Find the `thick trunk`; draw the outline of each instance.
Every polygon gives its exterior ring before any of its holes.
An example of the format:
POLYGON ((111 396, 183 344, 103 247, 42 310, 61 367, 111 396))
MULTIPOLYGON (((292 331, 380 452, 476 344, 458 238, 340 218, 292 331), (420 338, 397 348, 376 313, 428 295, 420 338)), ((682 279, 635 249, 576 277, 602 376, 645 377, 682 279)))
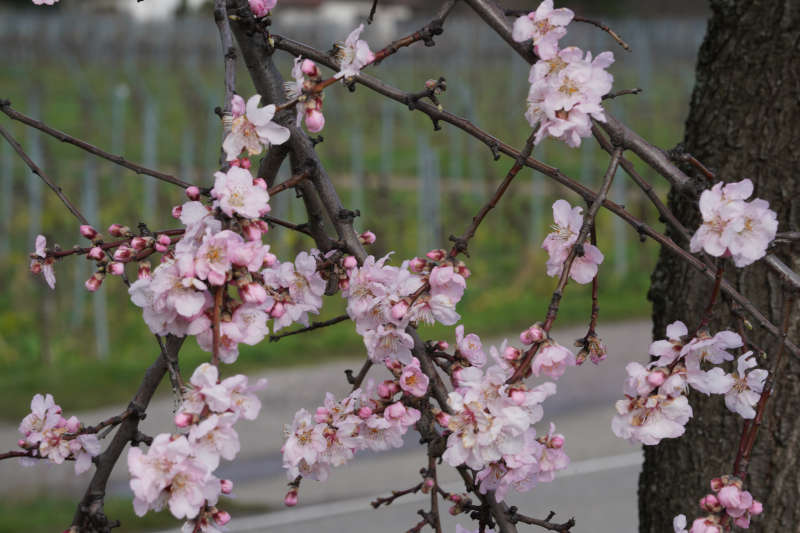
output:
MULTIPOLYGON (((713 169, 721 180, 734 182, 748 177, 755 183, 755 196, 766 199, 778 214, 780 231, 800 230, 800 3, 795 0, 712 0, 713 15, 698 58, 696 83, 686 126, 685 149, 713 169)), ((663 441, 659 446, 645 448, 645 463, 639 486, 640 532, 672 532, 672 517, 682 512, 690 521, 702 514, 697 501, 708 492, 710 478, 731 473, 743 419, 727 410, 720 395, 709 399, 694 392, 690 398, 695 414, 682 438, 663 441)), ((800 362, 789 357, 768 406, 753 454, 747 487, 764 505, 764 514, 753 521, 750 531, 800 531, 800 362)), ((691 329, 698 323, 711 290, 711 282, 663 249, 652 279, 650 297, 654 305, 654 338, 664 338, 666 324, 682 319, 691 329)), ((776 277, 762 264, 736 270, 729 261, 728 278, 775 323, 780 323, 785 292, 776 277)), ((698 227, 697 199, 671 192, 668 205, 689 228, 698 227)), ((736 325, 725 301, 721 302, 711 332, 736 325)), ((774 252, 796 271, 800 270, 799 250, 782 244, 774 252)), ((758 330, 751 332, 754 342, 774 357, 776 340, 758 330)), ((795 304, 789 336, 798 342, 800 305, 795 304)))

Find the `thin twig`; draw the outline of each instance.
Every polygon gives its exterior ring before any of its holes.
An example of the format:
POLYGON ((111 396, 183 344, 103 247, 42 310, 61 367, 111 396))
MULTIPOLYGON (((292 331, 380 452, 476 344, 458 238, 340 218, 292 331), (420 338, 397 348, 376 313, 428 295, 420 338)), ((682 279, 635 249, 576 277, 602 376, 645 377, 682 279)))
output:
POLYGON ((642 88, 635 88, 631 89, 625 89, 606 94, 600 99, 604 100, 613 99, 625 95, 637 95, 642 92, 642 88))
POLYGON ((532 525, 535 525, 551 531, 558 531, 564 533, 568 533, 576 523, 574 517, 563 523, 559 524, 551 522, 552 518, 555 516, 555 512, 551 511, 548 515, 546 519, 543 520, 519 514, 518 515, 516 507, 510 507, 510 519, 515 522, 521 522, 532 525))
POLYGON ((391 505, 396 499, 408 494, 412 494, 418 492, 422 488, 423 484, 422 481, 416 485, 407 489, 403 490, 393 490, 390 496, 377 498, 369 503, 375 510, 382 505, 391 505))
POLYGON ((361 385, 367 374, 373 365, 373 362, 368 358, 367 358, 361 368, 357 376, 353 377, 352 370, 349 369, 345 371, 348 383, 352 385, 352 390, 358 389, 361 385))
POLYGON ((350 317, 346 314, 344 314, 331 319, 321 322, 314 321, 308 326, 297 330, 291 331, 276 335, 269 335, 269 342, 276 342, 282 338, 318 329, 336 324, 349 319, 350 317))
POLYGON ((8 116, 13 119, 35 128, 61 141, 72 145, 133 171, 138 174, 150 176, 165 182, 185 188, 194 185, 170 175, 130 162, 121 156, 112 154, 104 151, 87 142, 50 127, 40 121, 27 116, 13 109, 9 100, 0 100, 0 110, 8 116))
POLYGON ((264 215, 260 218, 267 222, 284 227, 311 236, 311 233, 306 224, 297 225, 290 222, 279 219, 270 215, 264 215))
POLYGON ((310 172, 305 171, 286 180, 270 188, 268 192, 270 196, 274 196, 282 191, 295 186, 310 176, 310 172))
POLYGON ((40 177, 49 188, 55 192, 55 193, 67 208, 83 225, 89 225, 88 221, 84 216, 62 191, 61 187, 57 185, 32 161, 19 144, 5 129, 0 126, 0 135, 2 135, 23 160, 31 170, 35 174, 40 177))
POLYGON ((576 22, 588 23, 597 27, 606 32, 622 47, 627 51, 630 52, 631 50, 630 46, 613 30, 605 24, 585 17, 579 16, 574 16, 573 19, 576 22))

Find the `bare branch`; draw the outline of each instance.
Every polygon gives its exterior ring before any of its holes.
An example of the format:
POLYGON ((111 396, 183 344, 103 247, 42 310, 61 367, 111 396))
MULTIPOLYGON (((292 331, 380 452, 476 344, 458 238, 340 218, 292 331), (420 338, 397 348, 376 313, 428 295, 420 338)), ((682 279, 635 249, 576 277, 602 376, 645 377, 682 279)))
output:
POLYGON ((269 335, 269 342, 276 342, 285 337, 307 332, 333 325, 350 319, 347 313, 334 318, 321 322, 312 321, 311 325, 300 329, 276 335, 269 335))

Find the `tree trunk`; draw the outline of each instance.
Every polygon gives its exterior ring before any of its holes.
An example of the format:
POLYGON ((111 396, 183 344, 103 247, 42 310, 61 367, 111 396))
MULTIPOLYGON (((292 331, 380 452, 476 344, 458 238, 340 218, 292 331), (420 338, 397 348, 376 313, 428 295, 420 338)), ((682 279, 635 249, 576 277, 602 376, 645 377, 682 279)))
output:
MULTIPOLYGON (((800 3, 796 0, 711 0, 713 13, 698 59, 695 84, 684 140, 685 149, 716 172, 719 180, 735 182, 748 177, 755 183, 755 196, 767 200, 778 215, 780 232, 800 230, 800 3)), ((703 514, 697 501, 709 491, 710 478, 731 473, 744 419, 726 409, 721 395, 708 398, 693 391, 689 397, 695 412, 682 438, 665 440, 658 446, 645 447, 645 462, 639 485, 640 532, 672 532, 672 517, 683 512, 690 522, 703 514)), ((764 514, 754 519, 749 531, 800 531, 800 363, 789 355, 767 407, 745 485, 764 506, 764 514)), ((666 324, 682 319, 691 330, 698 324, 713 284, 663 248, 652 278, 650 297, 653 303, 654 339, 664 338, 666 324)), ((744 269, 736 269, 726 260, 726 276, 776 324, 780 324, 785 293, 777 278, 761 262, 744 269)), ((668 205, 688 228, 696 229, 700 221, 696 198, 671 191, 668 205)), ((725 301, 719 303, 710 330, 735 329, 736 321, 725 301)), ((780 244, 773 251, 795 271, 800 270, 799 247, 780 244)), ((776 352, 776 340, 757 328, 750 333, 755 344, 768 352, 768 366, 776 352)), ((794 303, 789 337, 798 342, 800 304, 794 303)), ((699 181, 705 179, 695 171, 691 174, 699 181)))

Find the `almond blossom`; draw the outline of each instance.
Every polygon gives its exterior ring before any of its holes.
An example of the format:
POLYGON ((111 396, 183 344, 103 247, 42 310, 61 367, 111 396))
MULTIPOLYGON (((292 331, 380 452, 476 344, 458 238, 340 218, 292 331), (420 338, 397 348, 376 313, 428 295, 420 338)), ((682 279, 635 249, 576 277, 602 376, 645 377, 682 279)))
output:
POLYGON ((297 116, 296 124, 299 128, 304 119, 307 130, 315 134, 323 129, 325 121, 322 111, 322 102, 323 96, 322 92, 314 93, 310 91, 315 83, 305 78, 306 74, 316 79, 320 77, 318 69, 313 61, 297 56, 294 61, 292 72, 293 82, 286 82, 286 96, 291 100, 297 99, 298 102, 296 106, 297 116))
POLYGON ((574 12, 567 8, 553 9, 553 0, 544 0, 535 11, 531 12, 527 15, 519 17, 513 24, 512 37, 516 42, 523 42, 529 40, 533 41, 534 48, 538 56, 543 59, 548 59, 556 53, 559 39, 567 33, 566 26, 573 20, 574 12))
POLYGON ((459 354, 469 361, 472 366, 481 367, 486 363, 486 356, 482 348, 482 344, 480 339, 477 334, 471 333, 464 336, 464 326, 460 325, 455 328, 456 342, 459 354))
POLYGON ((32 256, 34 256, 30 264, 30 271, 35 274, 42 274, 46 282, 51 289, 55 288, 56 279, 53 266, 55 261, 53 257, 48 255, 46 249, 47 244, 46 239, 43 235, 37 235, 35 242, 35 250, 32 256))
POLYGON ((576 366, 576 357, 570 350, 553 341, 547 341, 540 346, 532 361, 531 368, 534 375, 538 377, 541 374, 557 379, 563 375, 568 366, 576 366))
POLYGON ((234 118, 231 131, 223 141, 222 148, 226 153, 228 162, 235 160, 243 150, 247 150, 248 155, 252 156, 260 154, 263 147, 272 144, 281 145, 290 138, 290 130, 272 121, 276 111, 276 107, 273 103, 259 109, 258 105, 261 99, 261 95, 255 94, 247 100, 245 113, 234 118))
POLYGON ((339 46, 338 53, 340 64, 340 71, 334 76, 337 78, 342 78, 346 79, 357 75, 363 67, 374 61, 375 57, 368 45, 364 40, 358 39, 364 28, 364 24, 362 23, 348 35, 343 45, 339 46))
POLYGON ((748 370, 757 366, 756 358, 750 351, 739 357, 737 364, 737 372, 732 375, 733 381, 732 385, 725 394, 725 403, 728 409, 739 414, 746 419, 753 419, 756 414, 754 408, 760 398, 768 374, 768 370, 760 369, 748 370))
POLYGON ((215 183, 211 193, 212 197, 216 199, 215 205, 219 207, 230 218, 236 214, 243 217, 255 219, 269 212, 270 208, 268 204, 269 198, 268 192, 255 184, 252 174, 246 169, 233 165, 226 173, 220 172, 215 172, 215 183))
POLYGON ((412 362, 404 366, 399 381, 400 388, 413 396, 420 397, 424 396, 428 389, 429 381, 428 376, 423 373, 420 368, 420 362, 416 357, 412 357, 412 362))
MULTIPOLYGON (((548 276, 559 276, 563 269, 563 265, 576 241, 583 223, 582 208, 578 206, 572 208, 566 200, 560 199, 553 204, 553 212, 555 223, 552 227, 554 231, 547 235, 542 245, 544 249, 548 251, 547 272, 548 276)), ((578 283, 584 284, 589 282, 596 276, 599 264, 603 262, 604 257, 601 251, 587 240, 583 245, 584 255, 576 255, 570 270, 570 277, 578 283)))

